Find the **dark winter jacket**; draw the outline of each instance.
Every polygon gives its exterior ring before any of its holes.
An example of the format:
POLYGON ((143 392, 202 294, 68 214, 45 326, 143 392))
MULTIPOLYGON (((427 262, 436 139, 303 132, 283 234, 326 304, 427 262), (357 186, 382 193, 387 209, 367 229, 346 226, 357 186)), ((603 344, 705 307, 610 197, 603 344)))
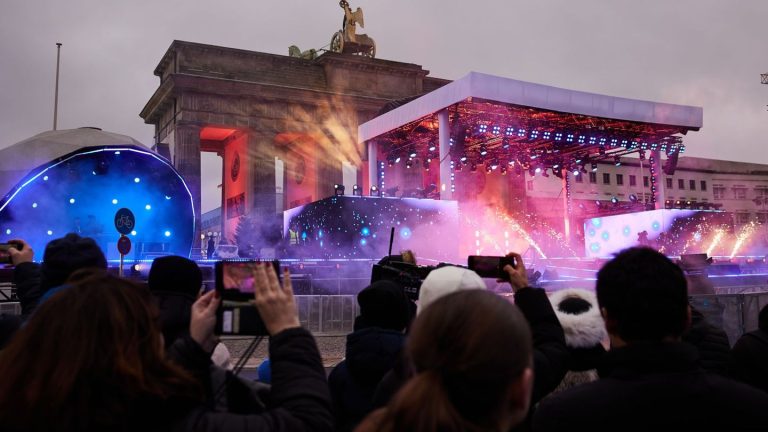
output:
MULTIPOLYGON (((515 303, 525 316, 532 331, 534 348, 534 385, 531 406, 555 389, 568 371, 570 355, 566 345, 563 329, 544 290, 539 288, 524 288, 517 291, 514 295, 515 303)), ((406 381, 412 373, 405 363, 399 362, 396 368, 389 372, 381 382, 374 398, 375 407, 384 406, 406 381)))
POLYGON ((41 268, 40 264, 30 262, 21 263, 15 267, 13 277, 13 282, 16 287, 17 296, 19 300, 21 308, 21 316, 25 320, 32 312, 45 292, 42 290, 40 282, 41 274, 41 268))
POLYGON ((730 374, 735 379, 768 392, 768 332, 761 330, 758 330, 742 335, 733 347, 730 366, 730 374))
POLYGON ((329 383, 333 400, 337 426, 337 431, 351 431, 369 413, 374 409, 373 402, 374 393, 378 384, 386 373, 393 368, 404 346, 405 335, 401 332, 374 327, 356 331, 347 336, 346 358, 333 369, 329 376, 329 383))
MULTIPOLYGON (((269 355, 272 362, 272 385, 265 411, 251 415, 215 412, 215 397, 218 389, 212 389, 210 367, 211 363, 210 356, 188 336, 176 340, 169 350, 169 356, 187 369, 203 384, 207 391, 207 404, 192 410, 174 430, 179 431, 247 431, 252 432, 265 431, 334 431, 330 395, 320 355, 312 335, 305 329, 295 328, 286 330, 270 338, 269 355)), ((249 410, 243 406, 239 411, 258 411, 258 405, 249 410)), ((239 402, 228 400, 230 406, 239 402)))
POLYGON ((533 431, 618 430, 730 430, 764 429, 768 422, 768 395, 746 385, 703 371, 698 365, 698 353, 694 347, 685 343, 638 343, 609 351, 599 371, 601 377, 598 381, 578 386, 543 400, 534 415, 533 431))
POLYGON ((719 374, 724 376, 728 376, 728 370, 730 359, 730 346, 728 338, 724 330, 713 325, 707 321, 704 315, 695 308, 691 307, 691 328, 683 335, 682 340, 696 347, 699 351, 700 365, 705 371, 719 374))

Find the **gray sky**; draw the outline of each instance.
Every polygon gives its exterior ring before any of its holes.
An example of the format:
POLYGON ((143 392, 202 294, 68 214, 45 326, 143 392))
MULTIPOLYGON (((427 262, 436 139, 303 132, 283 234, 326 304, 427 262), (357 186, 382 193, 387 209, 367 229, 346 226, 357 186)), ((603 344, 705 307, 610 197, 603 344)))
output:
MULTIPOLYGON (((493 0, 475 1, 435 0, 350 0, 352 8, 361 7, 365 10, 365 32, 376 40, 378 58, 421 64, 436 77, 456 79, 473 70, 538 83, 617 96, 700 106, 704 107, 704 128, 685 139, 688 155, 768 164, 766 145, 768 87, 759 84, 759 74, 768 71, 765 35, 768 0, 493 0)), ((341 24, 343 14, 336 0, 299 0, 263 1, 221 0, 213 2, 171 0, 118 2, 113 0, 5 0, 0 21, 0 148, 52 128, 56 42, 62 42, 59 129, 94 126, 131 136, 149 145, 154 131, 137 116, 159 83, 152 71, 174 39, 282 54, 294 43, 302 49, 325 47, 341 24)))

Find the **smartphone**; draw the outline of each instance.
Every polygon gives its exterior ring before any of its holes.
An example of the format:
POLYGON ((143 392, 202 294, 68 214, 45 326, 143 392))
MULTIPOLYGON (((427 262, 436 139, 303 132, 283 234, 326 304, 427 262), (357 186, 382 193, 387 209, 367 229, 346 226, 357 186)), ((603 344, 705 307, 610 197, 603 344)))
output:
POLYGON ((21 244, 10 242, 12 243, 0 243, 0 264, 11 264, 11 257, 9 252, 9 248, 13 247, 19 249, 22 247, 21 244))
POLYGON ((468 256, 468 268, 476 272, 480 276, 486 278, 493 278, 505 280, 509 280, 509 275, 502 269, 508 264, 517 267, 517 264, 513 257, 487 256, 468 256))
MULTIPOLYGON (((222 300, 217 314, 216 333, 220 335, 233 335, 266 336, 268 332, 253 302, 255 297, 254 272, 255 266, 264 263, 261 261, 220 261, 215 264, 215 271, 216 283, 215 288, 222 300)), ((271 261, 276 273, 280 279, 280 265, 278 260, 271 261)))

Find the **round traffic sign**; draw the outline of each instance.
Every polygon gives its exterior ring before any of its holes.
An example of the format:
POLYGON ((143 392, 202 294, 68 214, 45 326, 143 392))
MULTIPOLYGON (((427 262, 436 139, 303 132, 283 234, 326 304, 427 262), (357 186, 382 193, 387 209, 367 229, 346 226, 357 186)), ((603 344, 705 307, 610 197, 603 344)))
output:
POLYGON ((117 244, 117 248, 120 254, 122 255, 126 255, 130 252, 131 248, 131 242, 129 237, 123 235, 119 239, 117 244))
POLYGON ((133 214, 129 209, 125 208, 121 208, 116 212, 114 220, 115 226, 117 230, 121 234, 126 235, 130 233, 134 230, 135 226, 135 218, 133 214))

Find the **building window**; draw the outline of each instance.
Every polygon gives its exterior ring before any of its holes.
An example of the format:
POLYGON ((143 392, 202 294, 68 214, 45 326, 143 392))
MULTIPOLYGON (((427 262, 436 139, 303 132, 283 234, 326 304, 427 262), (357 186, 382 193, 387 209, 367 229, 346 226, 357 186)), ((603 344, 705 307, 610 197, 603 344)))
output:
POLYGON ((583 175, 581 174, 579 174, 574 176, 576 182, 579 183, 583 183, 583 175))
POLYGON ((616 174, 616 184, 619 185, 623 185, 623 174, 616 174))
POLYGON ((629 178, 629 186, 636 186, 636 176, 634 175, 630 175, 629 178))
POLYGON ((610 174, 608 173, 603 173, 603 184, 610 185, 610 174))
POLYGON ((643 186, 647 188, 648 186, 649 188, 649 177, 647 176, 643 176, 643 186))
POLYGON ((768 213, 766 212, 759 212, 757 213, 756 214, 757 218, 757 222, 761 224, 765 224, 768 223, 768 213))
POLYGON ((689 180, 689 189, 692 190, 696 190, 696 181, 694 180, 689 180))
POLYGON ((597 177, 595 172, 590 172, 589 175, 589 182, 593 184, 596 184, 597 182, 597 177))
POLYGON ((703 191, 707 191, 707 185, 706 181, 702 180, 700 182, 700 190, 703 191))
POLYGON ((532 180, 528 180, 527 183, 527 188, 529 191, 533 191, 534 189, 534 182, 532 180))
POLYGON ((672 189, 673 187, 673 179, 671 178, 666 178, 666 188, 668 189, 672 189))
POLYGON ((726 188, 724 186, 720 185, 713 185, 713 196, 715 200, 720 200, 725 199, 726 188))
POLYGON ((756 199, 757 198, 763 199, 768 198, 768 190, 763 187, 758 187, 754 189, 756 199))
POLYGON ((750 215, 751 214, 744 212, 740 212, 742 213, 735 213, 735 223, 738 224, 745 224, 749 223, 750 215))
POLYGON ((685 181, 682 179, 678 179, 678 189, 683 190, 685 189, 685 181))
POLYGON ((747 188, 745 187, 734 187, 733 190, 735 199, 746 199, 747 195, 747 188))

